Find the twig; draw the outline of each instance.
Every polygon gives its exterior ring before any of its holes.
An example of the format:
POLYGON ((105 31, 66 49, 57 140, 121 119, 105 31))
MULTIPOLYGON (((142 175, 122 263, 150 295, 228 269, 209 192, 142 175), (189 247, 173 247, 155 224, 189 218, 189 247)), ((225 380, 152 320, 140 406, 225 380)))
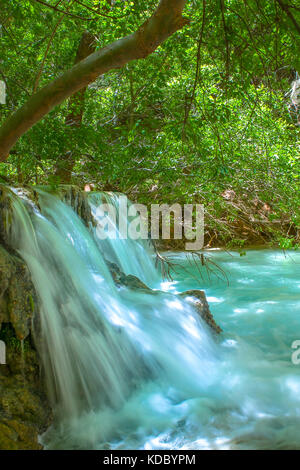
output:
POLYGON ((102 13, 95 9, 83 3, 79 0, 76 0, 74 1, 88 10, 95 13, 100 16, 107 18, 113 19, 117 19, 127 16, 125 15, 115 16, 102 13))
MULTIPOLYGON (((42 62, 36 77, 33 88, 33 94, 35 93, 38 87, 39 81, 45 64, 51 44, 53 40, 58 28, 67 12, 64 12, 56 24, 52 32, 49 40, 47 46, 45 54, 42 62)), ((67 10, 69 9, 74 1, 75 0, 71 1, 67 8, 67 10)))
POLYGON ((291 11, 289 10, 289 6, 280 0, 276 0, 280 6, 281 8, 287 15, 290 19, 294 25, 299 34, 300 34, 300 25, 299 25, 291 11))
POLYGON ((192 94, 188 103, 186 107, 184 121, 183 120, 182 136, 182 140, 184 140, 185 136, 185 129, 189 116, 191 109, 195 96, 199 74, 200 69, 201 49, 202 44, 203 40, 203 36, 205 23, 206 7, 206 0, 203 0, 202 22, 200 31, 199 35, 197 53, 196 71, 194 81, 193 87, 192 94))
POLYGON ((64 14, 71 17, 82 20, 88 21, 92 21, 96 18, 88 18, 79 16, 72 13, 70 13, 58 8, 55 6, 49 4, 41 0, 34 0, 37 2, 43 5, 56 11, 64 14))

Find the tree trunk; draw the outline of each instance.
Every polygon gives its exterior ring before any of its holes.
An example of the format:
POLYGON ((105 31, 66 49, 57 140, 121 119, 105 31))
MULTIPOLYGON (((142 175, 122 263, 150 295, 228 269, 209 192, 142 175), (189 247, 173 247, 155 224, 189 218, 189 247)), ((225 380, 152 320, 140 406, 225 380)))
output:
POLYGON ((147 57, 164 41, 171 35, 189 22, 182 14, 186 0, 160 0, 158 7, 152 16, 134 33, 115 42, 92 54, 77 64, 34 94, 24 105, 5 121, 0 130, 0 161, 6 161, 10 150, 21 136, 40 120, 56 106, 69 97, 92 82, 99 76, 113 69, 120 68, 130 61, 147 57))
MULTIPOLYGON (((69 112, 66 118, 65 125, 73 128, 80 128, 82 121, 84 109, 84 100, 87 87, 84 87, 69 98, 68 108, 69 112)), ((55 176, 59 178, 59 182, 67 184, 71 182, 71 175, 75 162, 74 149, 69 149, 57 162, 55 172, 55 176)), ((95 37, 89 32, 87 31, 83 33, 76 55, 75 64, 76 64, 87 57, 95 51, 95 37)))

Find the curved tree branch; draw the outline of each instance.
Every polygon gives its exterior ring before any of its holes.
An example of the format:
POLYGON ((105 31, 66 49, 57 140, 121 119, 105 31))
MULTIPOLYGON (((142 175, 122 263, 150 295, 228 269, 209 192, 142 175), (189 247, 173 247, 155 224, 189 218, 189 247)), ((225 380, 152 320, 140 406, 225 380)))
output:
POLYGON ((20 137, 54 108, 70 96, 93 81, 99 76, 113 69, 120 68, 130 61, 147 57, 166 39, 189 22, 182 14, 186 0, 161 0, 154 14, 134 33, 115 42, 92 54, 68 70, 62 75, 35 93, 24 105, 5 121, 0 130, 0 161, 6 160, 10 150, 20 137))

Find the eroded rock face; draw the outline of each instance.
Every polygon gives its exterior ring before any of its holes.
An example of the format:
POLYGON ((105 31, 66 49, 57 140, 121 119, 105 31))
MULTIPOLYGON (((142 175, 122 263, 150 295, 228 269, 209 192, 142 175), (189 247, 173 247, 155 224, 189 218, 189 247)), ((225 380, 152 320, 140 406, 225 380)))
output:
POLYGON ((14 251, 10 245, 10 235, 12 219, 10 189, 0 185, 0 330, 3 323, 12 324, 17 339, 23 340, 29 335, 31 327, 31 321, 35 312, 37 300, 35 292, 28 269, 24 262, 14 251))
POLYGON ((9 233, 12 220, 11 201, 10 196, 9 198, 10 189, 4 185, 0 185, 0 245, 1 245, 7 248, 9 245, 9 233))
POLYGON ((87 193, 83 191, 79 188, 75 186, 71 185, 59 185, 59 190, 54 193, 59 196, 61 200, 72 207, 73 209, 87 226, 94 224, 94 220, 92 215, 90 206, 88 202, 87 193))
POLYGON ((7 344, 6 365, 0 365, 0 450, 7 450, 30 449, 37 450, 42 448, 38 441, 38 436, 47 429, 51 422, 52 415, 46 396, 44 383, 40 375, 40 368, 37 353, 30 343, 29 338, 25 343, 22 351, 22 345, 16 341, 12 335, 6 340, 7 344))
POLYGON ((11 254, 0 245, 0 330, 2 323, 10 323, 13 327, 17 338, 21 340, 25 339, 29 335, 31 327, 31 321, 36 309, 37 299, 28 268, 20 258, 11 254))
POLYGON ((51 419, 51 410, 47 400, 44 382, 41 376, 38 356, 32 340, 32 323, 38 316, 38 299, 26 264, 10 246, 9 241, 10 226, 12 219, 10 207, 9 189, 0 185, 0 340, 4 342, 6 349, 6 364, 0 364, 0 450, 41 449, 37 436, 49 426, 51 419))
POLYGON ((28 270, 22 260, 10 254, 0 246, 0 278, 1 282, 0 307, 0 339, 6 345, 6 364, 0 364, 0 449, 12 450, 21 449, 41 449, 37 436, 49 426, 51 418, 51 410, 47 400, 45 387, 43 379, 40 375, 40 369, 38 355, 32 342, 32 321, 37 309, 36 295, 30 277, 28 270))

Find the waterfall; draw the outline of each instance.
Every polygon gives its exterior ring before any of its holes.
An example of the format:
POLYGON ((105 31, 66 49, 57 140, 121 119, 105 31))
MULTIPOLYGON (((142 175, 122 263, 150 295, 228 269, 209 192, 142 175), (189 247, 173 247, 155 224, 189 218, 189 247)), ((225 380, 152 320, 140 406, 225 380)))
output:
MULTIPOLYGON (((107 257, 109 261, 114 262, 119 266, 124 273, 134 275, 150 286, 154 285, 158 280, 158 274, 155 269, 152 257, 153 251, 150 240, 133 240, 129 238, 122 239, 119 228, 121 223, 126 227, 126 231, 128 231, 129 218, 120 210, 120 198, 123 196, 115 193, 89 193, 89 199, 93 215, 98 224, 101 223, 100 218, 97 212, 97 209, 101 203, 110 204, 116 208, 117 218, 117 222, 114 226, 116 233, 116 238, 108 238, 105 240, 99 240, 96 229, 93 234, 103 255, 107 257)), ((125 197, 125 201, 130 208, 130 203, 125 197)))
POLYGON ((117 406, 124 401, 128 393, 130 381, 138 378, 141 365, 137 353, 122 332, 115 334, 110 325, 109 319, 115 315, 119 307, 116 297, 116 290, 108 270, 96 245, 88 231, 70 207, 64 204, 55 197, 41 192, 39 202, 42 208, 43 215, 37 209, 31 210, 20 200, 14 200, 14 231, 15 245, 29 267, 41 303, 40 320, 41 324, 38 339, 45 368, 49 392, 58 412, 64 416, 76 417, 82 410, 97 406, 100 401, 107 402, 112 406, 117 406))
MULTIPOLYGON (((24 198, 13 196, 13 244, 28 266, 40 301, 40 321, 36 328, 36 339, 44 366, 49 394, 55 413, 55 423, 45 436, 45 444, 50 448, 102 448, 108 441, 120 438, 119 433, 139 432, 142 420, 148 422, 143 432, 151 432, 157 427, 163 429, 167 422, 180 422, 185 412, 180 402, 200 395, 213 385, 215 366, 218 360, 218 350, 205 324, 186 302, 174 295, 157 291, 148 293, 116 288, 106 264, 107 259, 115 261, 126 274, 134 274, 150 284, 157 277, 151 253, 145 244, 129 240, 98 240, 95 229, 88 230, 74 211, 57 197, 38 189, 38 204, 34 205, 24 198)), ((104 195, 98 194, 90 196, 91 206, 94 212, 98 202, 104 195)), ((110 200, 117 206, 118 202, 116 196, 110 196, 110 200)))
MULTIPOLYGON (((18 191, 11 195, 13 214, 11 242, 28 265, 39 298, 40 314, 34 325, 35 340, 43 363, 49 396, 55 414, 53 424, 40 439, 47 449, 274 449, 299 449, 300 404, 299 351, 293 349, 292 344, 298 345, 300 255, 276 253, 266 250, 249 254, 242 258, 224 252, 214 253, 214 261, 219 260, 222 269, 232 274, 229 286, 211 284, 203 278, 203 283, 217 317, 229 333, 224 333, 216 340, 198 315, 176 292, 197 288, 194 276, 190 277, 186 270, 177 272, 175 281, 168 291, 161 291, 162 281, 155 269, 153 252, 148 242, 124 239, 118 233, 117 238, 102 240, 97 229, 102 223, 96 207, 103 201, 113 204, 117 211, 117 220, 123 217, 120 208, 121 195, 105 194, 91 194, 89 198, 96 225, 87 227, 71 207, 56 196, 37 188, 35 202, 18 191), (110 272, 112 261, 125 273, 137 276, 153 289, 130 290, 123 285, 117 287, 110 272)), ((189 263, 181 253, 174 257, 177 265, 189 263)), ((121 221, 127 227, 130 219, 121 221)))

